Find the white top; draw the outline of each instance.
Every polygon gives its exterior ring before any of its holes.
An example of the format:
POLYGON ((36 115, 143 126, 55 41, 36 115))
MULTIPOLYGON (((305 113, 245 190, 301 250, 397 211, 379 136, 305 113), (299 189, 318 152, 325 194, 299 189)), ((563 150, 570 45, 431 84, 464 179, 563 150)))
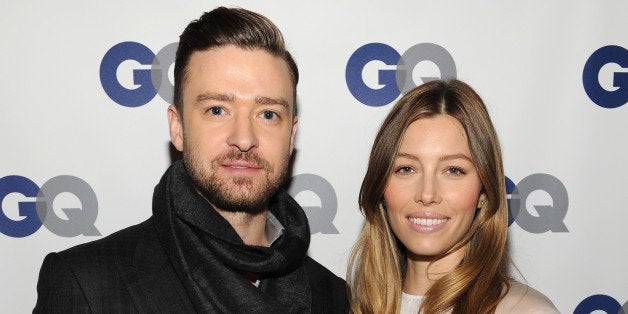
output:
POLYGON ((417 314, 419 308, 422 303, 424 296, 413 295, 407 294, 404 292, 402 292, 401 304, 400 309, 400 314, 417 314))
MULTIPOLYGON (((524 284, 512 280, 510 290, 497 306, 496 313, 528 313, 549 314, 560 313, 549 299, 540 292, 524 284)), ((401 307, 400 314, 416 314, 423 300, 423 296, 412 295, 402 292, 401 307)), ((447 313, 451 313, 449 310, 447 313)))

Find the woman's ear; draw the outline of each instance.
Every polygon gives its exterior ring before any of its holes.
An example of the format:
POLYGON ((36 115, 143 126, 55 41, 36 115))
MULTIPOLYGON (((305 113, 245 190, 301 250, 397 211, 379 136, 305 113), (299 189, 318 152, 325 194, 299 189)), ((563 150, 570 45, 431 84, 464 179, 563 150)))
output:
POLYGON ((487 198, 485 194, 483 192, 479 197, 477 205, 477 209, 482 209, 487 202, 487 198))

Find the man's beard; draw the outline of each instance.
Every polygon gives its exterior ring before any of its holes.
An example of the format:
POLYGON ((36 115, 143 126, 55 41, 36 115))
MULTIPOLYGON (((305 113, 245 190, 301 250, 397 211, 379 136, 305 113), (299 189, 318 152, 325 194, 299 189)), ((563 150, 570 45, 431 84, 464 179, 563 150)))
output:
POLYGON ((252 151, 242 152, 235 150, 219 155, 211 161, 208 170, 197 154, 184 149, 183 154, 184 164, 199 192, 213 205, 219 209, 231 212, 241 212, 255 214, 265 211, 270 199, 276 192, 288 173, 289 153, 277 165, 277 170, 268 162, 252 151), (232 160, 242 160, 253 164, 261 168, 265 176, 261 178, 241 177, 224 178, 217 175, 219 169, 223 163, 232 160))

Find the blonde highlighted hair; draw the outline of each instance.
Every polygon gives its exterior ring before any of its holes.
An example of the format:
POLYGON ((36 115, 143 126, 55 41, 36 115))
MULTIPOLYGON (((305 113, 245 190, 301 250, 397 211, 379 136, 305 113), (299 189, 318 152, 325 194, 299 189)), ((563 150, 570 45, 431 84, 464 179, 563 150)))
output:
POLYGON ((487 201, 478 211, 469 231, 462 240, 442 256, 467 245, 465 257, 456 268, 433 283, 425 295, 420 311, 424 313, 436 313, 450 310, 454 313, 492 313, 509 288, 508 266, 509 262, 506 247, 508 220, 505 179, 499 142, 485 105, 479 96, 470 86, 459 80, 439 81, 426 83, 413 89, 402 97, 392 109, 384 121, 374 141, 366 174, 361 187, 359 197, 360 208, 365 217, 365 224, 351 253, 348 269, 348 292, 353 313, 398 313, 400 308, 402 285, 405 269, 405 249, 395 236, 388 223, 386 210, 382 204, 383 194, 405 131, 411 123, 418 119, 444 114, 456 118, 465 130, 474 164, 478 172, 487 201))

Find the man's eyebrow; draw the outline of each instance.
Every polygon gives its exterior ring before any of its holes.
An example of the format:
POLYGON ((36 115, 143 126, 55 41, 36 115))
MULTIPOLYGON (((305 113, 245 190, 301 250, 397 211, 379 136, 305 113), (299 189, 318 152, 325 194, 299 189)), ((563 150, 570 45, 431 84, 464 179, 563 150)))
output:
POLYGON ((211 93, 207 92, 209 93, 204 93, 200 94, 196 97, 195 104, 196 105, 198 105, 206 101, 211 100, 227 102, 231 102, 235 100, 235 95, 230 93, 211 93))
POLYGON ((263 96, 258 96, 254 99, 256 104, 265 105, 279 105, 283 106, 287 110, 289 109, 289 105, 287 101, 281 98, 275 98, 263 96))
MULTIPOLYGON (((197 96, 195 101, 195 105, 199 105, 206 101, 214 100, 213 101, 231 102, 235 101, 235 95, 231 93, 214 93, 209 92, 205 93, 202 93, 197 96)), ((281 98, 275 98, 264 96, 257 96, 255 99, 255 103, 261 105, 279 105, 289 110, 289 105, 287 101, 281 98)))

